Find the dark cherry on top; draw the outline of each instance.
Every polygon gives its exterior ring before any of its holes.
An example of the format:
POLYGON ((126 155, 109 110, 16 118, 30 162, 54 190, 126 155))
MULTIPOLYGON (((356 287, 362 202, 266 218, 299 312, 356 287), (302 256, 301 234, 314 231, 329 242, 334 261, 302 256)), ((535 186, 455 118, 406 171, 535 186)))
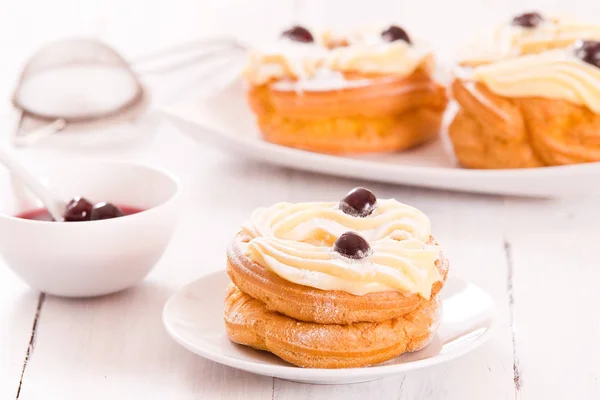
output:
POLYGON ((286 37, 294 41, 306 43, 311 43, 315 41, 312 35, 309 30, 301 26, 293 26, 293 27, 283 32, 281 36, 286 37))
POLYGON ((398 40, 402 40, 410 44, 412 43, 409 36, 405 30, 395 25, 392 25, 382 32, 381 35, 384 40, 388 42, 393 42, 398 40))
POLYGON ((340 201, 339 208, 345 213, 357 217, 365 217, 371 214, 375 209, 377 198, 369 189, 358 187, 353 189, 340 201))
POLYGON ((363 237, 358 234, 354 232, 346 232, 339 237, 336 241, 334 245, 334 250, 340 254, 348 258, 355 259, 361 259, 367 257, 370 253, 370 247, 367 241, 363 237))
POLYGON ((600 41, 578 41, 574 47, 574 52, 576 56, 585 62, 590 64, 596 67, 600 68, 600 41))
POLYGON ((544 19, 539 13, 535 12, 530 12, 515 16, 512 20, 512 26, 519 26, 527 28, 533 28, 538 26, 544 19))
MULTIPOLYGON (((21 213, 15 216, 18 218, 40 221, 54 221, 49 213, 46 208, 41 208, 21 213)), ((138 208, 127 206, 121 206, 117 207, 121 210, 123 216, 135 214, 144 211, 144 210, 138 208)), ((74 222, 74 220, 70 220, 67 222, 74 222)))

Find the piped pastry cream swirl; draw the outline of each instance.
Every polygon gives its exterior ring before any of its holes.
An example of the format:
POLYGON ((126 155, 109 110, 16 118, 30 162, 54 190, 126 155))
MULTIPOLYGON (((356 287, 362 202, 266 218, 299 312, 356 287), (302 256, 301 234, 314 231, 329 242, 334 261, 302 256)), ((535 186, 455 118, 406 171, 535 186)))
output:
POLYGON ((390 74, 400 76, 409 76, 420 67, 430 73, 433 71, 434 62, 432 53, 424 48, 412 45, 402 41, 398 41, 390 43, 382 42, 378 44, 366 43, 368 44, 360 44, 350 47, 341 47, 332 51, 327 62, 326 66, 335 71, 348 72, 359 72, 365 74, 390 74))
POLYGON ((600 113, 600 69, 577 58, 570 49, 559 49, 536 54, 528 55, 473 68, 472 73, 472 79, 483 83, 492 92, 502 96, 519 98, 528 97, 537 97, 564 100, 577 105, 585 106, 595 113, 600 113))
POLYGON ((437 245, 430 244, 430 221, 421 211, 392 199, 386 200, 379 199, 373 213, 365 217, 357 217, 344 213, 337 202, 289 203, 279 203, 267 208, 256 209, 248 223, 243 226, 243 231, 249 238, 245 250, 248 257, 270 271, 291 282, 324 290, 340 290, 356 295, 386 291, 397 291, 409 294, 418 294, 426 299, 430 298, 432 285, 443 278, 434 264, 441 254, 437 245), (366 257, 359 259, 348 258, 333 250, 333 245, 342 234, 349 231, 356 232, 369 242, 370 252, 366 257))
POLYGON ((327 88, 327 82, 322 81, 324 76, 330 77, 335 90, 340 88, 339 81, 346 81, 349 87, 356 86, 348 75, 356 74, 380 76, 385 75, 393 75, 397 77, 405 77, 420 69, 432 73, 434 66, 433 54, 422 42, 410 43, 400 40, 390 42, 383 39, 379 30, 367 29, 341 35, 328 32, 323 32, 315 36, 315 41, 310 43, 297 42, 283 36, 273 43, 250 51, 249 60, 244 72, 245 79, 252 85, 276 84, 280 82, 289 83, 299 83, 304 90, 310 91, 315 86, 320 90, 327 88), (319 86, 309 84, 316 77, 319 86))

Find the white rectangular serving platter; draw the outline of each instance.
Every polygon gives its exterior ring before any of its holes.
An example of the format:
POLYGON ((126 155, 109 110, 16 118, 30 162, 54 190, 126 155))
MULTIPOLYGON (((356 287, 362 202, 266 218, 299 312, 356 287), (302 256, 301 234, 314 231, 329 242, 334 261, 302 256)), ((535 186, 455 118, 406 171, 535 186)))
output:
POLYGON ((480 193, 540 197, 555 197, 574 196, 596 190, 596 183, 600 175, 600 163, 593 163, 565 166, 508 170, 478 170, 461 168, 454 159, 449 145, 442 139, 407 152, 345 156, 337 156, 315 153, 272 144, 262 140, 251 111, 247 105, 243 83, 238 79, 227 85, 201 101, 177 104, 162 109, 161 113, 180 130, 199 142, 216 146, 226 151, 264 162, 291 168, 345 177, 390 183, 480 193))

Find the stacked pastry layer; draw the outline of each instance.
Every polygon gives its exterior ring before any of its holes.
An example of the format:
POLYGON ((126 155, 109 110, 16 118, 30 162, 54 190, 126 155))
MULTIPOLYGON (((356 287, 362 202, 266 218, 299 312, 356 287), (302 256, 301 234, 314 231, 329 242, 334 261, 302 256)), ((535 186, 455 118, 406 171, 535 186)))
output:
POLYGON ((438 325, 441 310, 438 295, 445 281, 448 265, 429 231, 429 221, 420 211, 393 200, 380 200, 368 205, 373 211, 367 215, 352 212, 366 207, 348 208, 342 203, 281 203, 255 212, 251 220, 236 237, 229 248, 227 270, 232 282, 226 296, 224 317, 229 337, 234 342, 271 352, 294 365, 318 368, 342 368, 366 366, 386 361, 408 351, 417 351, 428 344, 438 325))

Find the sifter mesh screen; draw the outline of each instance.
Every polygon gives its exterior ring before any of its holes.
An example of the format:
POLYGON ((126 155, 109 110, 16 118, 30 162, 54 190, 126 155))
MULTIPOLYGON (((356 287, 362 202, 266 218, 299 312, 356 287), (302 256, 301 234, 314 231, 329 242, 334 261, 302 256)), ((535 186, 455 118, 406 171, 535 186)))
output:
POLYGON ((41 119, 52 120, 62 119, 68 122, 81 122, 97 120, 120 113, 140 103, 144 97, 144 88, 126 61, 115 50, 100 42, 92 39, 74 38, 50 43, 37 52, 27 63, 20 77, 13 96, 13 104, 26 115, 41 119))

